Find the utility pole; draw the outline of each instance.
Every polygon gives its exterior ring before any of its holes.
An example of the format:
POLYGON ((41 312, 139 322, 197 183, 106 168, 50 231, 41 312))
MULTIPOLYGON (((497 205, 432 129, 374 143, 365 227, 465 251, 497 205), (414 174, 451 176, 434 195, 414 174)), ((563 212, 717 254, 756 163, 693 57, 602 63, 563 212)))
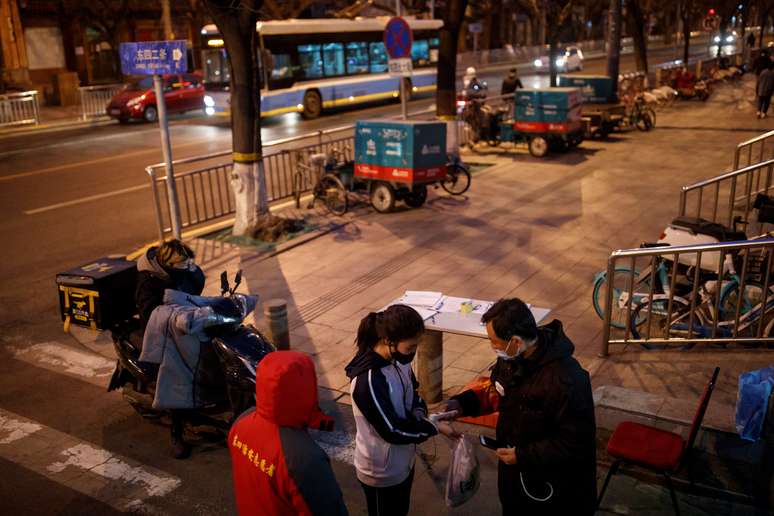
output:
POLYGON ((617 97, 620 60, 621 21, 621 0, 611 0, 608 16, 608 53, 607 74, 612 80, 612 90, 617 97))

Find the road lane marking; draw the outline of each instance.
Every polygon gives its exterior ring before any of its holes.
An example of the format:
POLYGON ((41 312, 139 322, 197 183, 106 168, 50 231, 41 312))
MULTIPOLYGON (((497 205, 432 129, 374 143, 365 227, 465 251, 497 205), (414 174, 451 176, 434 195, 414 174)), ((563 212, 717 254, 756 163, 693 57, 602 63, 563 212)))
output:
POLYGON ((104 449, 94 444, 76 438, 9 411, 0 408, 0 457, 45 477, 50 480, 110 506, 120 511, 135 510, 153 510, 146 499, 166 496, 181 486, 182 480, 153 467, 141 464, 131 459, 104 449))
POLYGON ((33 215, 49 211, 76 205, 125 194, 150 188, 149 184, 139 185, 122 189, 80 198, 42 207, 24 211, 24 215, 33 215))
MULTIPOLYGON (((107 162, 113 160, 119 161, 129 157, 151 154, 155 154, 160 152, 159 148, 148 149, 120 154, 78 162, 65 164, 6 176, 0 176, 0 182, 40 175, 67 169, 107 162)), ((212 137, 174 145, 173 152, 184 147, 196 146, 213 141, 212 137)))
POLYGON ((76 350, 55 341, 38 343, 27 347, 8 347, 15 359, 25 362, 34 366, 81 379, 103 388, 107 386, 107 382, 115 367, 115 361, 94 353, 76 350))
POLYGON ((18 149, 0 152, 0 157, 4 157, 19 154, 33 152, 45 149, 49 149, 87 143, 93 143, 101 140, 105 140, 117 138, 126 138, 130 136, 141 135, 151 132, 158 132, 158 128, 154 129, 147 129, 115 134, 83 138, 70 141, 56 143, 18 149))

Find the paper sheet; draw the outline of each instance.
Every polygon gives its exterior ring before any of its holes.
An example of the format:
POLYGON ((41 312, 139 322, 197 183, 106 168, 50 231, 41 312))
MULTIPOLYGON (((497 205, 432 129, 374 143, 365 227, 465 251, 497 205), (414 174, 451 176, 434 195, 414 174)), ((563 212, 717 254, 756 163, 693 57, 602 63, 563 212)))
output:
POLYGON ((441 302, 443 295, 441 292, 425 291, 406 291, 397 303, 405 304, 416 307, 423 307, 434 308, 441 302))

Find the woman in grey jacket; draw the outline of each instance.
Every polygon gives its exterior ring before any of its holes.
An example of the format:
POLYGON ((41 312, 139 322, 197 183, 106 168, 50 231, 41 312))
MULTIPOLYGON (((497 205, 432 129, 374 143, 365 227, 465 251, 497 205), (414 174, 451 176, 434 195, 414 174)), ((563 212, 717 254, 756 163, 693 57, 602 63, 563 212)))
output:
POLYGON ((370 516, 403 516, 408 513, 413 479, 416 445, 441 432, 447 435, 453 434, 451 427, 444 423, 433 424, 427 417, 427 406, 418 393, 418 383, 410 366, 424 329, 423 320, 413 308, 403 305, 394 305, 382 312, 372 312, 361 321, 357 336, 357 354, 345 369, 351 381, 350 389, 357 432, 356 438, 355 465, 358 478, 364 490, 370 516))

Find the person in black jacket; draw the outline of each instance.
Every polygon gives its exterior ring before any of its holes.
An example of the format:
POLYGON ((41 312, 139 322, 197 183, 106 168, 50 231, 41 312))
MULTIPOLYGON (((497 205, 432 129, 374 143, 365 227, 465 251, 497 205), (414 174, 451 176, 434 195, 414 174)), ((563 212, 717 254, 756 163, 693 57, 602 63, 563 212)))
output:
POLYGON ((517 89, 523 88, 523 84, 518 76, 518 72, 516 68, 511 68, 507 77, 503 81, 501 87, 501 95, 507 95, 515 93, 517 89))
POLYGON ((498 358, 491 372, 491 384, 480 390, 467 390, 448 401, 446 411, 457 410, 464 416, 476 416, 499 411, 496 438, 505 447, 495 450, 499 459, 498 478, 498 491, 504 515, 565 515, 582 516, 594 514, 596 507, 596 452, 594 407, 589 375, 572 356, 575 347, 563 332, 561 323, 557 320, 538 328, 527 304, 516 298, 497 301, 483 316, 492 347, 498 358))
POLYGON ((142 325, 143 332, 154 309, 163 303, 164 291, 168 289, 180 290, 192 295, 200 295, 204 287, 205 280, 203 272, 194 262, 195 255, 192 249, 179 240, 173 239, 148 249, 144 255, 139 258, 137 265, 138 273, 135 294, 135 301, 142 325))
MULTIPOLYGON (((176 238, 148 249, 140 258, 137 265, 138 273, 135 294, 135 301, 141 324, 143 335, 153 310, 163 303, 165 289, 179 290, 192 295, 200 295, 204 289, 205 279, 203 272, 194 262, 195 255, 192 249, 176 238)), ((177 459, 186 459, 190 454, 190 445, 183 439, 186 415, 183 410, 171 410, 171 421, 172 419, 170 442, 172 456, 177 459)))

